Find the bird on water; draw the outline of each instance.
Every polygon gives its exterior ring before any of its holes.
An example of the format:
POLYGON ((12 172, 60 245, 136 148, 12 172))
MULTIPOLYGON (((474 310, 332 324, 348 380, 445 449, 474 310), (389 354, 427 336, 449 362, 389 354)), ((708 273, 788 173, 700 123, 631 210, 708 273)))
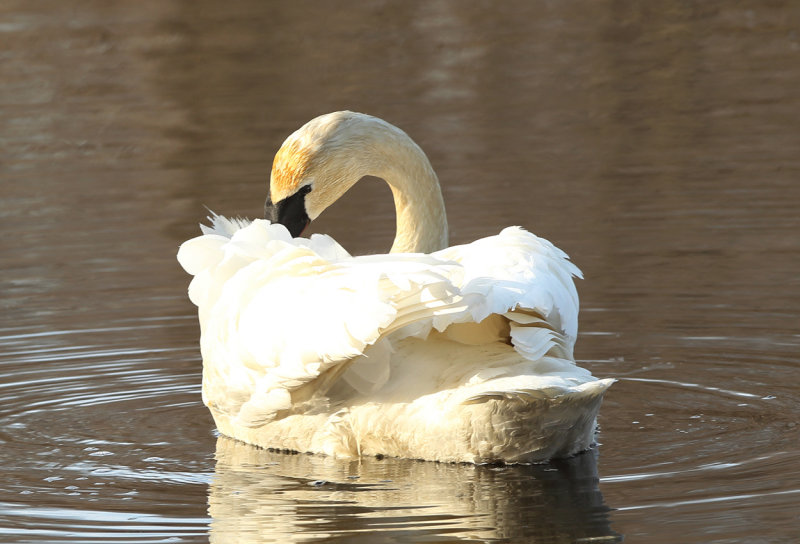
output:
POLYGON ((424 152, 406 133, 380 118, 342 110, 317 117, 290 135, 275 155, 264 219, 249 221, 213 215, 203 234, 182 244, 177 260, 193 278, 188 292, 199 313, 203 367, 203 397, 221 433, 257 446, 348 457, 380 455, 440 461, 527 463, 572 455, 592 446, 602 397, 614 379, 597 379, 574 362, 573 351, 578 329, 578 298, 573 279, 581 274, 565 253, 546 240, 515 226, 468 244, 448 247, 447 218, 438 179, 424 152), (364 176, 383 178, 392 191, 396 210, 396 237, 388 254, 353 256, 328 235, 301 236, 306 226, 364 176))

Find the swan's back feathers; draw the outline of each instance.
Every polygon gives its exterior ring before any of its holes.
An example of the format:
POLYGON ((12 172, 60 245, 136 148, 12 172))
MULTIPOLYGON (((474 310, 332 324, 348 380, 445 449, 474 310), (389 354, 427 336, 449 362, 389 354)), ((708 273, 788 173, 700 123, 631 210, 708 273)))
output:
MULTIPOLYGON (((389 380, 392 349, 405 338, 426 338, 434 328, 445 339, 461 343, 479 343, 491 340, 511 343, 530 370, 549 374, 563 391, 571 384, 558 376, 585 373, 570 360, 577 331, 578 300, 572 278, 581 274, 554 245, 518 228, 508 228, 496 236, 430 254, 395 254, 352 257, 328 235, 292 239, 285 227, 261 219, 250 223, 214 215, 203 235, 183 243, 177 258, 194 278, 189 289, 190 299, 199 306, 204 364, 204 402, 236 424, 253 428, 298 410, 313 411, 313 402, 329 402, 322 397, 342 379, 356 392, 365 395, 380 388, 389 380)), ((484 391, 487 400, 499 395, 526 396, 529 389, 517 380, 512 387, 484 391)), ((472 392, 470 403, 482 396, 472 392)))

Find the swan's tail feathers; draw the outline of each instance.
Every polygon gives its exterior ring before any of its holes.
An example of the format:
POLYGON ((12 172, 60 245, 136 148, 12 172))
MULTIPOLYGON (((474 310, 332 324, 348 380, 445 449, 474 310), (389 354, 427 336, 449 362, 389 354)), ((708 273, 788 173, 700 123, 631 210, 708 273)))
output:
POLYGON ((524 389, 485 391, 468 398, 461 403, 466 405, 483 403, 491 400, 504 401, 517 401, 523 403, 533 403, 539 401, 547 401, 557 403, 580 404, 588 404, 603 396, 604 392, 617 380, 610 378, 590 381, 573 387, 565 387, 561 385, 524 389))
POLYGON ((536 463, 556 457, 567 457, 588 449, 595 443, 597 425, 596 420, 604 393, 614 379, 589 381, 572 387, 546 386, 505 390, 485 391, 468 399, 462 404, 461 409, 470 411, 474 414, 490 414, 489 417, 474 419, 474 440, 478 447, 477 462, 536 463))

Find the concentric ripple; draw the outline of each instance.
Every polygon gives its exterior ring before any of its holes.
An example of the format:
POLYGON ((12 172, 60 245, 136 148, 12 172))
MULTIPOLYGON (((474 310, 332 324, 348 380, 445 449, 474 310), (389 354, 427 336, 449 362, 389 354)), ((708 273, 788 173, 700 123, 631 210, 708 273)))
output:
POLYGON ((159 347, 151 341, 154 332, 196 335, 194 316, 122 324, 101 328, 41 332, 5 331, 0 340, 8 348, 0 360, 0 387, 4 400, 0 413, 2 427, 0 455, 6 474, 0 490, 0 516, 7 521, 4 531, 18 541, 85 541, 114 540, 138 542, 205 540, 209 521, 204 506, 213 449, 212 425, 199 396, 200 373, 196 347, 159 347))
MULTIPOLYGON (((796 516, 796 505, 800 492, 800 479, 795 468, 799 459, 796 446, 798 434, 795 408, 798 398, 794 377, 796 362, 789 342, 773 341, 774 348, 765 356, 760 350, 764 342, 761 338, 687 337, 676 343, 686 348, 688 363, 658 362, 651 367, 640 365, 621 377, 604 404, 605 414, 614 413, 616 418, 602 418, 604 449, 610 455, 601 462, 601 484, 606 496, 616 507, 615 519, 635 528, 641 526, 642 515, 650 522, 673 523, 678 518, 683 526, 701 533, 706 530, 707 519, 726 513, 727 523, 716 530, 725 535, 746 534, 753 526, 752 511, 769 504, 775 520, 784 520, 774 529, 783 535, 787 530, 785 521, 796 516)), ((618 368, 628 366, 617 361, 618 368)))

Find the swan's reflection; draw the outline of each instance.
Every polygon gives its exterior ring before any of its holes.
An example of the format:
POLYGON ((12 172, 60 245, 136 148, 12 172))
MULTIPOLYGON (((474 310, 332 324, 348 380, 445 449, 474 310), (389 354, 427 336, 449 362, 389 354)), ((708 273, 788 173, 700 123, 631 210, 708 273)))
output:
POLYGON ((348 542, 390 542, 505 539, 530 542, 569 542, 583 538, 593 538, 593 542, 615 542, 621 539, 610 528, 607 507, 598 488, 596 453, 592 452, 546 465, 498 467, 446 464, 396 459, 345 461, 315 455, 278 453, 256 448, 221 436, 217 442, 215 474, 210 487, 211 542, 296 542, 327 538, 346 538, 348 542))

